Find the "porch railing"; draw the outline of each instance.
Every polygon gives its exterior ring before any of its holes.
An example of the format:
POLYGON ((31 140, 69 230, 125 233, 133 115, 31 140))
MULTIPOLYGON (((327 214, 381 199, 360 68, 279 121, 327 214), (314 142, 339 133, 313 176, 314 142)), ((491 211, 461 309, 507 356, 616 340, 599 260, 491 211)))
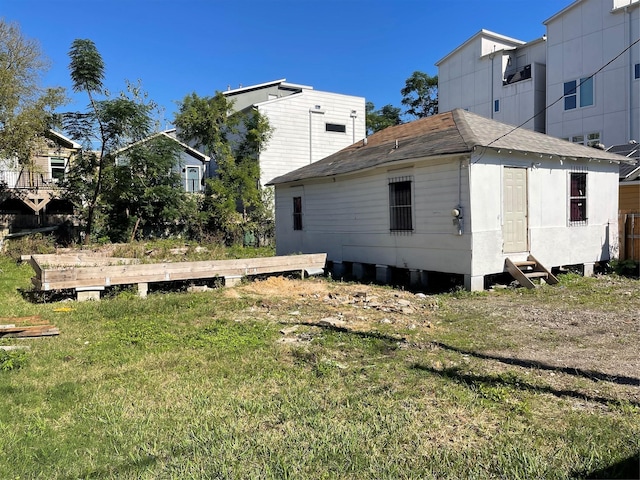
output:
POLYGON ((53 177, 47 172, 37 172, 25 170, 18 171, 16 170, 0 170, 0 185, 4 186, 11 189, 40 189, 55 188, 55 187, 59 179, 53 177))

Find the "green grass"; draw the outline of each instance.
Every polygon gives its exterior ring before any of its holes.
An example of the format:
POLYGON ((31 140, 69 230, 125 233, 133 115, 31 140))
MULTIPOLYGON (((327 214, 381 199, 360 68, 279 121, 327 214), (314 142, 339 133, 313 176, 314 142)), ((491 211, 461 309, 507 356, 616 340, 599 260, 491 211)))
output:
MULTIPOLYGON (((100 302, 35 304, 24 299, 18 289, 28 289, 31 268, 0 257, 0 310, 3 316, 40 315, 60 328, 61 336, 21 341, 31 347, 17 368, 0 369, 0 478, 49 479, 104 478, 124 479, 189 478, 304 478, 323 479, 504 478, 515 479, 584 477, 636 456, 640 450, 640 410, 637 392, 624 399, 601 382, 562 377, 561 383, 551 383, 547 372, 511 366, 497 368, 494 361, 465 353, 510 347, 518 342, 496 328, 503 320, 501 316, 487 317, 479 305, 489 301, 512 302, 518 296, 528 305, 559 304, 558 291, 576 296, 576 302, 594 309, 615 307, 612 290, 597 290, 598 279, 563 279, 562 290, 543 289, 533 292, 508 290, 497 294, 438 296, 439 309, 430 315, 435 328, 397 331, 388 330, 345 331, 302 324, 297 333, 311 341, 280 344, 282 324, 292 323, 290 312, 297 309, 307 319, 326 316, 321 297, 315 304, 296 299, 275 302, 267 313, 260 298, 246 293, 230 297, 222 289, 198 294, 175 293, 153 294, 143 301, 127 291, 100 302), (470 301, 462 316, 457 302, 470 301), (438 343, 456 348, 433 348, 438 343)), ((392 289, 371 287, 380 295, 393 295, 392 289)), ((340 282, 328 282, 328 288, 341 288, 340 282)), ((637 293, 638 282, 626 280, 637 293)), ((347 315, 352 307, 345 305, 340 310, 347 315)))

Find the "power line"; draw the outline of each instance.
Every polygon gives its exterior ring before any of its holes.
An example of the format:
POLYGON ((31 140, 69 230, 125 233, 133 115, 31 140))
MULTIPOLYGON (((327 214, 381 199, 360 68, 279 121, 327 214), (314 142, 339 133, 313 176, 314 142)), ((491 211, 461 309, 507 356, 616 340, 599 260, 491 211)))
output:
MULTIPOLYGON (((562 100, 566 95, 565 93, 556 100, 542 109, 524 122, 487 144, 487 147, 512 133, 518 129, 522 128, 526 124, 541 114, 545 113, 548 109, 562 100)), ((640 42, 640 38, 632 43, 621 52, 588 77, 582 79, 575 89, 577 91, 586 82, 591 79, 632 48, 632 47, 640 42)))

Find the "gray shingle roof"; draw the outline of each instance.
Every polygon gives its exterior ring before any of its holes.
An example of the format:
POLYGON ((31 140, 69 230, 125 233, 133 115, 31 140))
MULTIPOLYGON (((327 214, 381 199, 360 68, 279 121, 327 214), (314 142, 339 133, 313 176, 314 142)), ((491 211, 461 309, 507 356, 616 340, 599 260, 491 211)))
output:
POLYGON ((501 123, 461 109, 451 111, 404 124, 387 128, 373 135, 321 160, 271 180, 267 185, 274 185, 313 178, 318 178, 354 172, 409 159, 434 157, 444 155, 471 153, 475 147, 483 147, 531 153, 558 158, 621 162, 627 160, 622 156, 602 150, 572 143, 543 134, 501 123))

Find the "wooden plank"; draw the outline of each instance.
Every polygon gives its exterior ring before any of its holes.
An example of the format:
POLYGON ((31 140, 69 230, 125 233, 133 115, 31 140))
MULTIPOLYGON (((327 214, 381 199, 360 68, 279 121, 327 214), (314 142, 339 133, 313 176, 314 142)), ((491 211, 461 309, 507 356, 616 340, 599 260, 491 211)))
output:
POLYGON ((523 286, 527 288, 535 288, 535 286, 524 274, 508 257, 505 260, 507 271, 523 286))
POLYGON ((559 282, 557 278, 543 265, 532 255, 528 255, 528 260, 535 262, 536 265, 534 269, 536 271, 544 272, 546 275, 545 282, 550 285, 558 284, 559 282))
MULTIPOLYGON (((77 267, 47 268, 31 280, 34 286, 41 290, 51 290, 68 288, 156 282, 209 278, 238 275, 244 276, 310 269, 324 268, 326 261, 326 253, 316 254, 297 255, 211 261, 117 265, 94 267, 77 267)), ((41 267, 40 259, 36 259, 41 267)))
POLYGON ((7 327, 0 326, 0 337, 27 337, 44 336, 59 335, 59 331, 58 328, 52 325, 42 325, 38 326, 7 327))

